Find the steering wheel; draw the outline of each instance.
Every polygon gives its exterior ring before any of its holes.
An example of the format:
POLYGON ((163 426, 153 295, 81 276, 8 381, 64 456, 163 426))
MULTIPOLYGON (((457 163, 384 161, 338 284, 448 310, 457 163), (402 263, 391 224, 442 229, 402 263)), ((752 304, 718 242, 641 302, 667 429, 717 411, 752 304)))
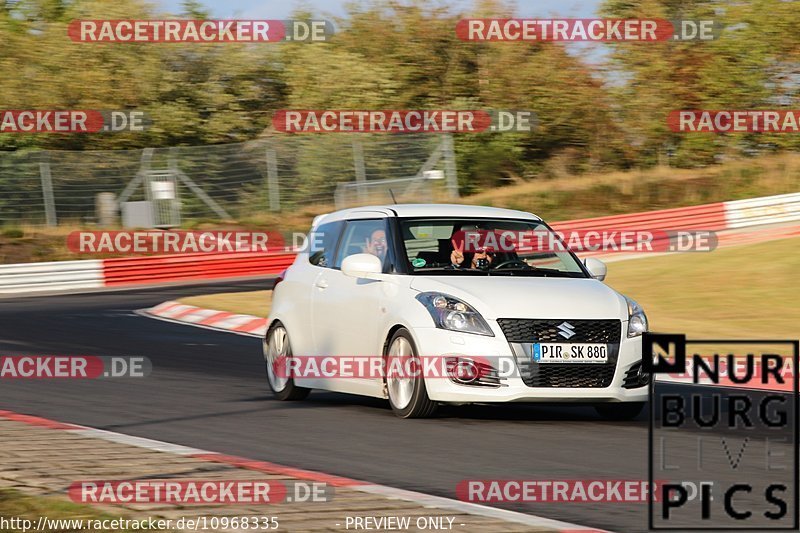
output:
POLYGON ((532 269, 530 265, 523 260, 519 259, 511 259, 502 262, 493 267, 494 270, 501 269, 508 266, 515 265, 526 267, 532 269))

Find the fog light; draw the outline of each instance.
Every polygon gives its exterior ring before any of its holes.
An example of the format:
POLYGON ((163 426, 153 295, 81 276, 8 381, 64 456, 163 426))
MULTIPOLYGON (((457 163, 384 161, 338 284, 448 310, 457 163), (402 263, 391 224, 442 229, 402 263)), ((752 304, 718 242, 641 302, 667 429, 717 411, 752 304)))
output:
POLYGON ((640 365, 637 372, 637 379, 641 385, 649 385, 651 377, 649 373, 644 370, 644 365, 640 365))
POLYGON ((454 380, 459 383, 469 384, 477 381, 480 376, 480 372, 476 364, 472 360, 459 358, 457 359, 453 368, 452 369, 452 375, 454 380))

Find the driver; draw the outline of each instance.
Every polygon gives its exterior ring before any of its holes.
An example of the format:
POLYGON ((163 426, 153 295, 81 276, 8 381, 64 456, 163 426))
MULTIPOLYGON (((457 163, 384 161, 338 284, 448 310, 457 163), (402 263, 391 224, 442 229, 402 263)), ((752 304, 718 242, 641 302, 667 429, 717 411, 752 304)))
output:
MULTIPOLYGON (((473 269, 488 270, 491 266, 494 259, 494 253, 482 247, 477 250, 473 255, 470 262, 470 265, 473 269)), ((464 243, 459 244, 454 244, 454 248, 450 255, 451 265, 454 268, 461 268, 465 258, 464 251, 464 243)))

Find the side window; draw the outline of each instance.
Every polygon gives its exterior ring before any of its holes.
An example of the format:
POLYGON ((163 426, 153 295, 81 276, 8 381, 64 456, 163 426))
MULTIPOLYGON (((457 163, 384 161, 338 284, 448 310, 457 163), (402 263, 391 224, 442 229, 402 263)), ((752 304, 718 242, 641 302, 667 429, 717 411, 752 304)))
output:
POLYGON ((335 267, 340 268, 342 261, 350 255, 361 253, 370 253, 382 259, 385 273, 391 261, 389 256, 391 249, 388 227, 384 219, 377 220, 363 220, 349 221, 346 225, 336 258, 335 267))
POLYGON ((309 235, 308 247, 309 245, 309 262, 313 265, 331 268, 334 263, 334 256, 341 231, 345 221, 336 221, 320 225, 314 232, 309 235))

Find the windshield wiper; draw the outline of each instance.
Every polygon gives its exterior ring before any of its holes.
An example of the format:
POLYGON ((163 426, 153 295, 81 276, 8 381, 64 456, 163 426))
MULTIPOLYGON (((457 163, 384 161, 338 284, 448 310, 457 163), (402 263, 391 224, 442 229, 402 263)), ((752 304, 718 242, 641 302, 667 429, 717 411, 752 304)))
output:
POLYGON ((419 273, 430 274, 440 274, 444 275, 457 274, 469 274, 474 275, 478 274, 487 275, 487 271, 480 270, 476 269, 466 268, 431 267, 430 267, 415 268, 412 273, 415 274, 419 273))
POLYGON ((519 275, 535 277, 559 277, 580 278, 584 277, 581 273, 575 272, 569 272, 551 269, 547 269, 538 267, 532 267, 530 268, 506 268, 498 270, 491 270, 489 271, 491 275, 501 275, 505 274, 513 276, 514 275, 519 275))

